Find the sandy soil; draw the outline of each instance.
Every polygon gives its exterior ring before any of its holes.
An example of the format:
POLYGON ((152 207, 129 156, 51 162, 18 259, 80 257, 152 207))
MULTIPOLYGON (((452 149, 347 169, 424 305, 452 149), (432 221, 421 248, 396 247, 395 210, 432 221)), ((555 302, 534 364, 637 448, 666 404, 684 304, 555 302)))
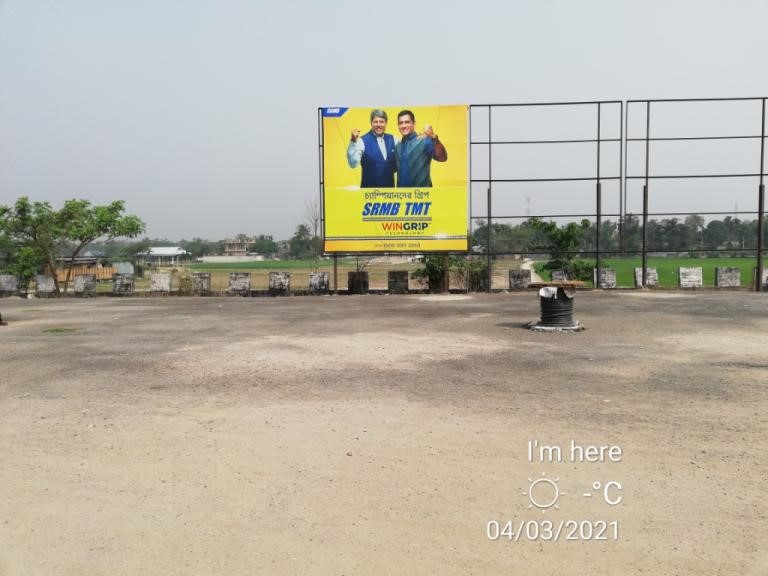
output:
POLYGON ((578 334, 533 333, 521 327, 540 315, 534 293, 460 296, 363 296, 267 298, 101 298, 89 300, 0 300, 0 313, 9 324, 0 331, 0 575, 461 575, 558 574, 623 575, 768 575, 768 418, 768 295, 743 292, 584 292, 576 297, 576 316, 588 329, 578 334), (544 521, 618 521, 618 540, 566 540, 487 538, 488 523, 510 521, 534 530, 544 521), (570 444, 621 447, 620 462, 571 462, 570 444), (528 441, 563 448, 564 462, 528 461, 528 441), (612 507, 593 484, 613 482, 607 496, 623 500, 612 507), (554 496, 558 490, 557 508, 528 507, 554 496))

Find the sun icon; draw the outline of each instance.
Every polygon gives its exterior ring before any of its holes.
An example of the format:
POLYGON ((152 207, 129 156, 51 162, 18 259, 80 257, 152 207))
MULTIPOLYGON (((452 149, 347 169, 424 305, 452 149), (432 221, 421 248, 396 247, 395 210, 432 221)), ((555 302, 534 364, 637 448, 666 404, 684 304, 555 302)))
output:
POLYGON ((561 495, 566 493, 560 490, 558 484, 560 478, 551 479, 546 477, 546 473, 542 473, 541 478, 532 479, 528 478, 530 484, 527 492, 522 492, 522 494, 528 497, 530 503, 527 507, 530 509, 534 507, 541 509, 543 514, 548 509, 552 508, 559 509, 558 502, 561 495))

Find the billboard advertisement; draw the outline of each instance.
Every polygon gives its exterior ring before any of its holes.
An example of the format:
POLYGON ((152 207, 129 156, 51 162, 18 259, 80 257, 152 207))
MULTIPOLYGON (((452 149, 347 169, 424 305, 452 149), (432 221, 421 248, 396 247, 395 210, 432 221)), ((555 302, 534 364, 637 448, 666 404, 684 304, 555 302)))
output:
POLYGON ((466 251, 468 247, 468 105, 385 108, 322 108, 324 239, 324 252, 399 252, 466 251))

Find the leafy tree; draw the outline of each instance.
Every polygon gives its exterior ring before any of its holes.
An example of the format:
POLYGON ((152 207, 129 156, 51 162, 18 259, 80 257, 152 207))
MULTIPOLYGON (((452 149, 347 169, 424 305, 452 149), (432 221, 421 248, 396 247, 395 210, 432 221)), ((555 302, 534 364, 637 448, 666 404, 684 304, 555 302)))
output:
POLYGON ((276 254, 278 250, 278 245, 274 240, 272 235, 262 235, 257 236, 253 243, 249 247, 249 251, 255 252, 261 254, 268 256, 272 256, 276 254))
POLYGON ((417 279, 427 279, 428 287, 431 292, 441 292, 446 289, 445 280, 447 269, 449 265, 447 256, 439 255, 427 255, 422 258, 424 266, 412 272, 412 278, 417 279))
MULTIPOLYGON (((618 250, 619 246, 618 223, 608 220, 602 220, 600 228, 600 251, 613 251, 618 250)), ((596 231, 597 227, 596 222, 592 222, 589 229, 582 237, 581 249, 584 251, 595 252, 596 231)))
POLYGON ((64 289, 66 289, 76 257, 88 244, 101 237, 113 238, 121 236, 134 237, 144 230, 144 224, 137 216, 123 215, 124 205, 123 201, 117 201, 105 206, 92 206, 88 200, 67 200, 61 210, 56 210, 47 202, 30 202, 28 198, 21 196, 12 207, 0 207, 0 220, 4 231, 18 246, 32 249, 23 254, 23 266, 30 265, 34 254, 39 259, 39 263, 45 265, 53 276, 57 294, 60 290, 56 272, 57 268, 56 255, 59 249, 67 247, 71 250, 70 266, 65 281, 64 289))
POLYGON ((590 230, 591 224, 588 220, 584 219, 579 223, 572 222, 560 227, 553 221, 545 222, 539 218, 532 218, 528 221, 530 226, 543 234, 546 240, 545 248, 550 255, 550 260, 545 267, 551 270, 562 269, 568 274, 578 278, 587 280, 591 277, 591 266, 589 277, 583 278, 584 274, 583 267, 574 263, 574 259, 578 254, 579 247, 590 230))
POLYGON ((310 229, 306 224, 299 224, 293 236, 289 241, 289 254, 291 257, 299 259, 304 258, 309 258, 313 256, 313 241, 310 229))
MULTIPOLYGON (((117 237, 135 237, 144 231, 145 225, 136 215, 124 215, 124 202, 120 200, 111 203, 105 206, 92 206, 89 201, 76 199, 66 201, 58 216, 63 223, 64 238, 74 245, 65 279, 64 290, 66 292, 76 258, 85 247, 98 238, 105 237, 109 239, 117 237)), ((55 277, 55 268, 51 269, 55 277)))
POLYGON ((4 219, 0 214, 0 269, 7 265, 13 258, 17 250, 12 238, 7 233, 3 228, 4 219))
POLYGON ((485 258, 466 258, 459 256, 452 256, 436 254, 430 254, 421 258, 424 266, 413 271, 411 275, 414 279, 427 279, 428 287, 431 292, 444 292, 448 290, 449 275, 453 274, 458 281, 472 291, 481 291, 487 289, 487 263, 485 258))
POLYGON ((640 219, 637 215, 630 213, 626 215, 623 224, 624 250, 628 252, 636 252, 641 250, 642 246, 642 227, 640 219))
POLYGON ((54 279, 58 292, 58 282, 55 275, 56 265, 56 252, 57 248, 65 237, 65 230, 61 215, 47 202, 30 202, 27 197, 20 197, 12 207, 4 206, 0 207, 0 218, 3 230, 20 248, 26 247, 32 250, 26 252, 24 258, 28 264, 32 253, 38 257, 38 265, 47 265, 54 275, 54 279))
POLYGON ((208 255, 215 255, 223 252, 224 244, 222 241, 211 241, 196 237, 191 240, 182 239, 177 244, 196 258, 208 255))
MULTIPOLYGON (((542 245, 542 237, 539 231, 529 225, 529 220, 517 226, 501 223, 492 223, 491 228, 491 252, 495 254, 533 252, 537 246, 542 245)), ((486 248, 488 243, 488 229, 487 222, 483 220, 477 220, 475 229, 472 236, 472 245, 486 248)))
POLYGON ((40 268, 41 262, 41 256, 33 247, 27 246, 23 246, 17 251, 11 264, 8 268, 9 272, 19 278, 21 284, 26 292, 29 285, 30 280, 35 276, 40 268))
POLYGON ((684 224, 686 229, 686 249, 702 248, 704 243, 705 220, 701 215, 695 214, 691 214, 685 218, 684 224))

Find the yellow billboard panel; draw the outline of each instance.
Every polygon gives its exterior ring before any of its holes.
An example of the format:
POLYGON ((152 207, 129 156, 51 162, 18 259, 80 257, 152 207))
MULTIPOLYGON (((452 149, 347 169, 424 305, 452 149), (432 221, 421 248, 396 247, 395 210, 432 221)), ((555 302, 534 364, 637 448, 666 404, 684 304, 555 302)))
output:
POLYGON ((464 105, 402 108, 322 108, 323 159, 324 251, 329 252, 396 252, 467 251, 468 244, 468 107, 464 105))

